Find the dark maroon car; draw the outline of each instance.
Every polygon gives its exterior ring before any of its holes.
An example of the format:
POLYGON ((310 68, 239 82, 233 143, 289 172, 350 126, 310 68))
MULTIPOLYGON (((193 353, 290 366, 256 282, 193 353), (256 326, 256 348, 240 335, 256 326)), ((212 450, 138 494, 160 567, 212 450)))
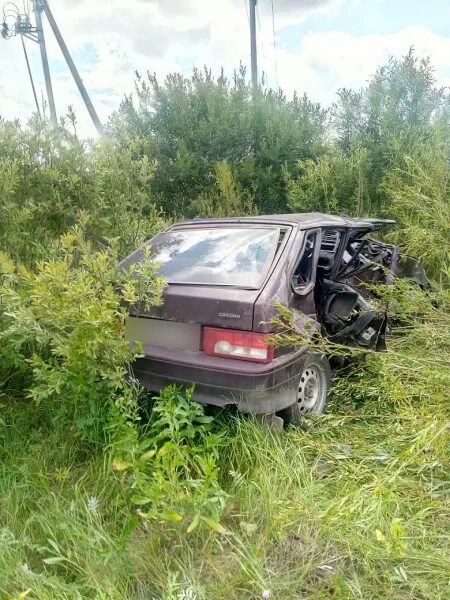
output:
MULTIPOLYGON (((236 404, 240 410, 259 414, 278 413, 287 421, 295 421, 302 412, 322 412, 325 408, 331 373, 328 358, 305 347, 275 348, 267 343, 267 335, 272 331, 271 318, 277 314, 276 302, 292 310, 300 334, 307 325, 319 328, 333 342, 378 350, 383 349, 387 318, 385 312, 375 308, 360 287, 361 282, 389 283, 390 272, 407 275, 421 283, 424 275, 416 260, 399 255, 397 247, 366 237, 371 232, 393 222, 379 219, 352 219, 315 213, 189 221, 177 224, 150 240, 151 253, 167 283, 163 305, 144 313, 134 313, 127 321, 128 337, 142 341, 145 355, 134 363, 134 374, 143 386, 156 392, 171 383, 195 387, 194 399, 201 403, 219 405, 236 404)), ((145 253, 143 246, 121 263, 126 266, 140 261, 145 253)))

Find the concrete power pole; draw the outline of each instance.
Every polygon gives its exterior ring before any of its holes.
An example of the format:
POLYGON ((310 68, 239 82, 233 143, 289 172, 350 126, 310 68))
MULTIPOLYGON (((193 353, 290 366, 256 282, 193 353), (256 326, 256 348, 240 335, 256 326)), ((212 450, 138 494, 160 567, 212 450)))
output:
POLYGON ((96 128, 99 135, 103 136, 105 132, 90 98, 68 49, 46 0, 34 0, 35 3, 40 1, 44 10, 51 27, 73 77, 94 125, 96 128))
POLYGON ((7 1, 3 9, 3 23, 0 23, 0 37, 7 39, 20 35, 22 39, 22 43, 38 114, 40 114, 37 97, 27 52, 24 43, 24 37, 39 44, 51 122, 53 126, 57 124, 57 117, 44 32, 42 12, 46 16, 72 75, 95 127, 100 135, 104 136, 105 132, 90 98, 51 11, 48 4, 48 0, 31 0, 31 3, 23 4, 24 13, 21 13, 19 7, 12 1, 7 1), (36 24, 34 26, 27 11, 32 4, 36 24))
POLYGON ((250 25, 251 47, 251 78, 253 91, 256 91, 258 86, 257 54, 256 33, 256 8, 257 0, 249 0, 250 25))
POLYGON ((37 34, 37 39, 40 49, 42 63, 45 81, 47 95, 49 106, 51 122, 55 125, 57 122, 56 110, 55 105, 52 85, 47 53, 44 33, 41 15, 43 8, 43 3, 39 0, 33 0, 33 7, 35 14, 37 34))

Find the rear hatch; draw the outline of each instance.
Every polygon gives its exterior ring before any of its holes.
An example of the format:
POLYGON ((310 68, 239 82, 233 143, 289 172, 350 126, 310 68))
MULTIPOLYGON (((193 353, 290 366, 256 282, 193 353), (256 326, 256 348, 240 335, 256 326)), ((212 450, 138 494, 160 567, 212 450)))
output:
MULTIPOLYGON (((163 295, 163 305, 146 311, 137 309, 131 311, 132 316, 127 320, 127 335, 129 339, 139 340, 148 345, 196 351, 201 349, 202 327, 207 326, 252 331, 254 306, 272 264, 279 245, 280 229, 264 225, 254 226, 245 225, 240 227, 176 228, 160 235, 150 241, 151 255, 160 266, 160 271, 168 283, 163 295)), ((123 261, 123 267, 138 262, 144 257, 144 247, 123 261)))
POLYGON ((164 292, 164 301, 161 307, 153 307, 148 311, 143 312, 131 311, 132 316, 127 320, 127 338, 135 340, 140 340, 145 344, 154 345, 177 349, 196 350, 201 349, 201 329, 202 325, 251 331, 253 322, 253 308, 258 295, 258 291, 172 285, 169 284, 164 292))

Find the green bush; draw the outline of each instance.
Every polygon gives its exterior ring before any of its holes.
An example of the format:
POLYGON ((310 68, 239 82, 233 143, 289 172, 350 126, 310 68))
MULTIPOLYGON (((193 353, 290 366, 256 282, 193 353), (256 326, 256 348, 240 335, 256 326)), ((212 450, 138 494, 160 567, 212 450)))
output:
POLYGON ((25 392, 37 404, 44 403, 51 408, 52 418, 63 421, 65 427, 76 427, 80 435, 91 443, 104 444, 107 438, 107 425, 111 407, 117 399, 132 393, 125 381, 128 365, 136 354, 124 337, 125 303, 158 303, 164 283, 155 273, 155 268, 149 261, 139 267, 139 272, 122 273, 117 270, 117 253, 113 249, 95 250, 91 241, 86 239, 81 226, 76 226, 59 240, 58 255, 51 259, 39 262, 34 272, 22 267, 16 269, 13 262, 4 255, 0 264, 0 344, 2 360, 2 388, 10 393, 7 383, 19 373, 26 386, 25 392))
POLYGON ((354 216, 360 216, 371 214, 370 198, 368 185, 369 169, 367 158, 367 151, 363 148, 355 149, 348 157, 339 148, 335 148, 315 161, 310 159, 299 163, 300 176, 294 178, 286 171, 285 175, 286 179, 287 198, 289 209, 294 212, 322 212, 334 214, 343 214, 354 216))
POLYGON ((228 163, 224 162, 218 162, 215 168, 215 185, 212 189, 208 189, 201 193, 197 199, 193 201, 190 209, 193 215, 204 218, 216 218, 251 215, 256 213, 256 208, 249 194, 241 190, 234 176, 228 163))
POLYGON ((112 238, 118 240, 118 253, 122 257, 145 239, 164 227, 164 220, 151 198, 151 186, 155 165, 147 156, 139 156, 137 149, 141 143, 131 139, 124 149, 111 139, 106 139, 92 145, 80 140, 62 127, 53 128, 46 122, 32 121, 26 128, 17 123, 0 120, 0 249, 7 252, 17 261, 32 267, 38 259, 45 259, 57 239, 76 223, 83 212, 87 234, 98 244, 112 238))
POLYGON ((391 239, 400 244, 409 254, 419 257, 426 266, 428 275, 438 282, 449 284, 450 277, 450 168, 446 155, 435 147, 427 152, 420 158, 406 158, 404 167, 391 168, 383 183, 383 189, 391 204, 391 215, 398 220, 399 228, 390 235, 391 239))
POLYGON ((172 522, 187 521, 186 527, 189 534, 202 523, 217 531, 225 531, 219 520, 225 505, 226 495, 219 485, 219 471, 218 467, 219 449, 223 442, 221 434, 213 430, 212 417, 204 415, 203 407, 192 400, 193 388, 182 393, 176 386, 169 386, 155 399, 149 424, 136 436, 137 430, 129 430, 131 436, 120 433, 112 447, 117 454, 112 467, 125 475, 123 482, 130 491, 132 504, 139 507, 138 514, 145 520, 160 520, 172 522))
POLYGON ((197 212, 194 205, 200 195, 214 193, 217 164, 226 162, 230 167, 238 187, 246 197, 252 198, 259 213, 283 212, 286 207, 283 173, 285 167, 295 172, 298 159, 315 158, 324 148, 327 116, 328 112, 305 97, 288 99, 282 94, 261 88, 255 98, 246 79, 245 69, 241 68, 231 82, 222 74, 215 80, 210 70, 194 70, 192 77, 185 77, 180 74, 170 74, 162 84, 152 74, 145 77, 138 76, 136 83, 136 100, 131 97, 126 98, 119 111, 111 117, 109 129, 112 136, 127 147, 130 139, 137 138, 142 142, 141 151, 157 161, 153 184, 155 196, 168 214, 179 217, 197 212))

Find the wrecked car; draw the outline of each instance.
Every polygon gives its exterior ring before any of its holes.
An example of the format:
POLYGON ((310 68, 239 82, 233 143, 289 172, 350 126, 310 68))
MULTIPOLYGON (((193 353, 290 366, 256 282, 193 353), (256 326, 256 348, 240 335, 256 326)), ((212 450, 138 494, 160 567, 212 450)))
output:
POLYGON ((361 288, 364 282, 389 284, 393 273, 405 274, 422 284, 426 280, 418 262, 399 253, 398 247, 372 239, 369 234, 395 222, 381 219, 354 219, 315 213, 185 221, 174 225, 149 241, 123 261, 124 268, 143 260, 146 245, 150 246, 151 254, 167 284, 162 305, 145 311, 134 308, 126 323, 129 340, 140 340, 143 345, 143 354, 133 365, 134 374, 142 386, 155 392, 172 383, 188 386, 195 384, 194 399, 201 403, 222 406, 234 403, 242 411, 260 414, 278 414, 287 422, 296 422, 302 413, 325 411, 332 370, 327 357, 305 345, 298 347, 275 347, 269 343, 277 303, 291 310, 300 331, 307 323, 319 329, 332 342, 375 350, 384 350, 387 321, 386 313, 375 306, 361 288))

